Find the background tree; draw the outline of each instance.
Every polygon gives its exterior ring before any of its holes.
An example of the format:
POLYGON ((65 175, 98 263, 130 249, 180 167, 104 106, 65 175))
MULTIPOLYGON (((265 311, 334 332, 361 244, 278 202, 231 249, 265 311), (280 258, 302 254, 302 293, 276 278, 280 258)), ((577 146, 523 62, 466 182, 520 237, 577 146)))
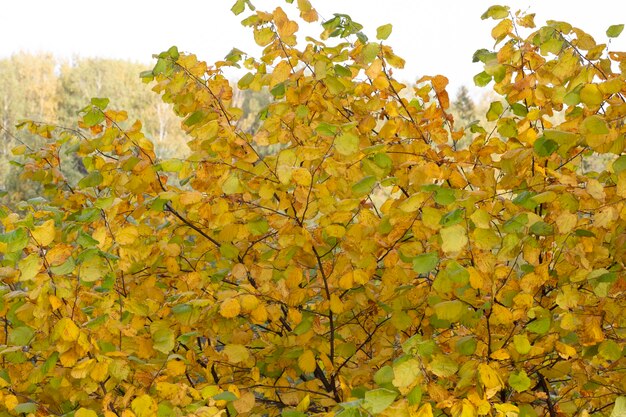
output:
MULTIPOLYGON (((469 149, 455 146, 464 133, 453 129, 445 76, 423 76, 414 88, 414 99, 403 98, 404 85, 393 78, 390 69, 405 64, 386 43, 392 25, 378 27, 375 42, 347 15, 337 15, 322 24, 322 35, 297 48, 298 24, 279 7, 271 12, 255 11, 243 21, 263 50, 261 58, 242 57, 247 73, 238 82, 239 89, 269 90, 273 101, 262 111, 260 128, 251 135, 237 126, 243 111, 233 106, 233 90, 222 71, 239 63, 229 58, 210 66, 173 47, 159 55, 154 69, 141 74, 182 119, 191 154, 186 158, 160 159, 138 123, 127 122, 125 112, 108 109, 109 100, 95 97, 82 111, 77 130, 30 122, 21 127, 48 139, 46 148, 25 149, 24 179, 40 181, 46 197, 22 205, 22 216, 5 208, 0 213, 5 232, 0 234, 3 336, 0 404, 5 415, 22 414, 93 416, 249 415, 438 416, 544 416, 623 415, 626 405, 624 378, 626 190, 624 53, 609 52, 584 32, 560 21, 535 29, 532 17, 494 5, 482 16, 498 21, 492 33, 499 51, 478 51, 486 70, 475 77, 477 84, 492 86, 503 99, 492 102, 485 118, 495 127, 476 125, 469 149), (68 143, 82 160, 88 173, 73 186, 59 167, 61 145, 68 143), (614 161, 599 172, 582 171, 579 164, 593 154, 613 154, 614 161), (565 117, 557 124, 550 119, 561 110, 565 117)), ((301 21, 315 22, 318 15, 306 0, 297 3, 301 21)), ((249 1, 239 0, 232 8, 236 14, 252 8, 249 1)), ((616 37, 624 26, 610 26, 607 36, 616 37)))

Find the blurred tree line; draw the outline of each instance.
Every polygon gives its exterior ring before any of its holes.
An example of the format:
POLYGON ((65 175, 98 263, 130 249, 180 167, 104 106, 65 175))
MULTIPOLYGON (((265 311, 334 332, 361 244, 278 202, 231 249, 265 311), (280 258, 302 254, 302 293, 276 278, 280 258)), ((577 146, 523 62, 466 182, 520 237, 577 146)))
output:
MULTIPOLYGON (((165 158, 183 157, 187 151, 183 130, 179 128, 180 120, 172 110, 171 106, 163 102, 139 77, 139 73, 149 67, 145 64, 121 60, 94 58, 77 58, 69 61, 59 59, 50 54, 37 54, 19 53, 0 60, 0 195, 6 203, 15 203, 38 195, 32 184, 19 181, 20 170, 19 161, 10 151, 16 146, 22 144, 32 147, 39 147, 38 139, 24 131, 15 129, 21 119, 29 119, 71 128, 78 112, 87 105, 91 97, 106 97, 110 99, 113 107, 128 112, 130 122, 142 120, 144 132, 154 143, 160 157, 165 158)), ((259 123, 258 114, 269 102, 270 95, 266 92, 236 91, 232 104, 245 110, 239 126, 250 132, 255 131, 259 123)), ((63 167, 70 176, 81 169, 81 162, 69 153, 63 167)))

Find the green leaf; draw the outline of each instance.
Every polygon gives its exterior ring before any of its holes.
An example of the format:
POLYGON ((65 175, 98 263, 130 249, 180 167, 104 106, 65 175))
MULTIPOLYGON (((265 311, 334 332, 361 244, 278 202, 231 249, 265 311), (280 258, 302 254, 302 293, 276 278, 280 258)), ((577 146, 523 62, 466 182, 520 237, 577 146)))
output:
POLYGON ((459 320, 462 316, 464 311, 464 306, 462 302, 458 300, 454 300, 448 301, 441 302, 437 304, 433 307, 436 315, 439 319, 446 320, 450 322, 455 322, 459 320))
POLYGON ((541 157, 547 157, 558 150, 559 145, 554 141, 550 139, 546 139, 546 137, 542 136, 535 141, 533 147, 534 145, 534 150, 537 155, 541 157))
POLYGON ((584 119, 581 126, 583 133, 598 134, 608 134, 609 130, 608 126, 605 120, 601 117, 597 115, 593 115, 584 119))
POLYGON ((444 215, 440 220, 440 224, 445 227, 451 226, 461 222, 463 219, 464 209, 458 208, 444 215))
POLYGON ((504 109, 502 102, 498 101, 490 102, 490 106, 488 111, 487 112, 486 117, 488 121, 494 121, 498 119, 501 115, 503 113, 504 109))
POLYGON ((491 82, 492 78, 492 76, 483 71, 483 72, 476 74, 473 78, 474 84, 479 87, 483 87, 487 85, 491 82))
POLYGON ((344 155, 351 155, 359 151, 359 137, 352 133, 348 132, 340 135, 336 138, 335 143, 335 148, 339 154, 344 155))
POLYGON ((245 89, 253 82, 255 77, 253 73, 249 72, 248 71, 238 82, 238 87, 241 89, 245 89))
POLYGON ((29 236, 25 228, 20 227, 11 231, 6 233, 0 234, 0 242, 7 244, 7 252, 17 252, 21 251, 25 247, 26 247, 29 241, 29 236))
POLYGON ((362 195, 369 194, 377 183, 376 177, 372 176, 366 176, 352 186, 352 191, 358 195, 362 195))
POLYGON ((74 269, 76 265, 74 259, 75 258, 69 257, 67 260, 60 265, 56 266, 52 266, 50 269, 53 274, 59 275, 63 275, 71 273, 74 269))
POLYGON ((101 110, 105 110, 108 105, 110 100, 107 98, 92 98, 90 103, 97 107, 101 110))
POLYGON ((619 36, 622 32, 624 28, 624 24, 619 24, 615 25, 611 25, 606 31, 607 36, 611 38, 615 38, 619 36))
POLYGON ((392 25, 390 24, 386 24, 377 28, 377 34, 376 36, 378 40, 386 40, 390 35, 392 31, 392 25))
POLYGON ((522 117, 526 117, 528 113, 526 106, 520 103, 515 103, 511 105, 511 109, 516 116, 522 117))
POLYGON ((286 83, 282 82, 273 87, 270 91, 271 94, 276 98, 280 98, 284 96, 285 94, 286 89, 285 84, 286 83))
MULTIPOLYGON (((25 403, 21 403, 15 406, 13 410, 12 409, 13 413, 22 414, 26 414, 35 413, 38 409, 39 408, 37 404, 33 402, 27 402, 25 403)), ((94 415, 96 415, 95 412, 94 415)))
POLYGON ((394 377, 394 372, 392 367, 388 365, 385 365, 378 370, 374 375, 374 381, 380 386, 387 384, 389 384, 393 381, 394 377))
POLYGON ((439 354, 435 356, 433 360, 430 364, 430 368, 433 373, 439 377, 444 378, 449 377, 453 375, 457 372, 458 368, 458 364, 453 359, 448 356, 439 354))
POLYGON ((152 334, 153 344, 153 348, 158 351, 167 354, 175 347, 175 335, 172 329, 166 328, 159 328, 152 334))
POLYGON ((458 340, 456 344, 456 348, 459 353, 463 355, 468 356, 472 355, 476 351, 477 343, 476 339, 472 336, 465 336, 458 340))
POLYGON ((507 138, 514 137, 518 135, 517 125, 514 119, 510 118, 503 118, 498 121, 497 126, 497 130, 500 135, 507 138))
POLYGON ((231 8, 232 13, 236 15, 238 15, 242 13, 245 9, 245 0, 237 0, 233 6, 231 8))
POLYGON ((91 108, 83 117, 83 121, 86 127, 91 127, 97 125, 103 121, 105 120, 105 116, 103 112, 100 110, 93 108, 91 108))
POLYGON ((8 344, 15 346, 26 346, 29 344, 35 333, 33 329, 27 326, 20 326, 22 327, 17 327, 9 331, 8 344))
POLYGON ((184 125, 189 126, 191 126, 198 123, 204 119, 206 113, 202 110, 198 110, 193 113, 184 121, 184 125))
POLYGON ((102 183, 103 179, 102 174, 98 171, 92 171, 86 176, 81 179, 78 183, 78 188, 84 189, 85 188, 94 187, 102 183))
POLYGON ((300 411, 294 410, 284 410, 281 412, 281 416, 284 417, 307 417, 307 414, 304 413, 300 411))
POLYGON ((522 355, 525 355, 529 353, 532 347, 526 335, 515 335, 513 339, 514 345, 515 348, 518 353, 522 355))
POLYGON ((612 165, 613 169, 615 173, 619 173, 625 170, 626 170, 626 155, 622 155, 615 160, 612 165))
POLYGON ((97 246, 100 242, 92 237, 92 236, 82 231, 79 231, 79 234, 76 240, 76 242, 80 245, 85 248, 88 248, 97 246))
POLYGON ((615 404, 611 413, 610 417, 626 417, 626 396, 620 396, 615 399, 615 404))
POLYGON ((503 229, 506 233, 516 233, 521 231, 528 222, 528 214, 524 213, 520 213, 512 217, 508 220, 504 222, 503 229))
POLYGON ((340 130, 337 126, 329 124, 325 122, 320 122, 315 129, 317 133, 327 136, 334 136, 340 130))
POLYGON ((529 331, 538 334, 543 334, 547 333, 550 327, 551 321, 549 317, 542 317, 544 318, 539 318, 529 323, 526 327, 529 331))
POLYGON ((505 18, 509 16, 509 8, 510 7, 506 6, 495 5, 488 8, 486 12, 481 15, 481 19, 484 20, 490 18, 497 20, 505 18))
POLYGON ((238 399, 238 397, 233 393, 229 391, 225 391, 213 396, 213 400, 220 401, 234 401, 238 399))
POLYGON ((269 225, 266 219, 264 218, 260 218, 260 219, 247 223, 248 230, 254 235, 258 236, 267 233, 269 229, 269 225))
POLYGON ((418 255, 414 257, 412 262, 414 271, 420 274, 426 274, 436 268, 439 262, 439 257, 437 252, 431 252, 418 255))
POLYGON ((578 229, 573 233, 577 236, 582 237, 593 237, 597 236, 592 232, 584 229, 578 229))
POLYGON ((508 381, 509 385, 517 392, 521 392, 525 391, 529 389, 531 385, 531 381, 524 370, 522 370, 516 373, 510 373, 508 381))
POLYGON ((497 59, 497 55, 496 53, 483 48, 482 49, 476 50, 473 55, 472 58, 472 62, 475 63, 479 62, 486 63, 494 59, 497 59))
POLYGON ((366 44, 362 51, 365 62, 369 64, 370 63, 376 58, 378 54, 380 49, 380 45, 377 43, 369 43, 367 44, 366 44))
POLYGON ((351 77, 352 73, 350 69, 344 66, 337 64, 334 67, 335 73, 337 76, 344 77, 351 77))
POLYGON ((411 390, 407 396, 408 401, 410 406, 411 405, 418 405, 421 401, 422 396, 422 392, 421 387, 418 385, 411 390))
POLYGON ((239 254, 239 250, 233 245, 229 243, 222 243, 219 249, 221 255, 225 257, 227 259, 236 259, 239 254))
POLYGON ((369 391, 365 393, 364 401, 363 405, 366 410, 373 414, 377 414, 381 412, 387 408, 393 403, 396 398, 398 394, 394 391, 384 388, 380 388, 369 391))
POLYGON ((542 221, 538 221, 531 225, 529 231, 534 234, 540 236, 545 236, 552 235, 554 231, 553 226, 550 225, 542 221))
POLYGON ((622 356, 622 350, 616 342, 612 340, 604 340, 599 346, 598 351, 600 355, 604 358, 608 360, 615 361, 619 360, 622 356))
POLYGON ((178 172, 183 168, 183 164, 182 160, 178 159, 169 159, 162 161, 159 163, 160 167, 163 171, 170 172, 178 172))

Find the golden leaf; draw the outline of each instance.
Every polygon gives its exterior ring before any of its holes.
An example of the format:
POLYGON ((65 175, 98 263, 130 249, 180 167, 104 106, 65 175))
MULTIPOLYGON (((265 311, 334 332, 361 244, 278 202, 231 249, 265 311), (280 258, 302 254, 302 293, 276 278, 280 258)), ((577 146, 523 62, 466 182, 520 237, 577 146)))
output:
POLYGON ((233 318, 239 315, 241 308, 239 301, 235 298, 228 298, 224 300, 220 306, 219 312, 223 317, 228 318, 233 318))
POLYGON ((55 236, 55 221, 51 219, 46 221, 42 224, 34 228, 31 232, 32 236, 39 245, 44 246, 48 246, 54 240, 55 236))
POLYGON ((309 373, 313 372, 316 368, 316 360, 314 354, 311 350, 305 350, 302 355, 298 358, 298 365, 300 369, 304 372, 309 373))

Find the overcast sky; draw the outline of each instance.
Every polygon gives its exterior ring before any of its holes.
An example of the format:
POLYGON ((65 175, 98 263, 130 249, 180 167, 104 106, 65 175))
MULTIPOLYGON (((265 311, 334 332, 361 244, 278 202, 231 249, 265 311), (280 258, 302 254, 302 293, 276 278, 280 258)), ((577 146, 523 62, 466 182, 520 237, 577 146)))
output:
MULTIPOLYGON (((102 1, 56 0, 10 0, 3 3, 0 27, 0 58, 22 50, 32 52, 51 52, 64 58, 76 55, 120 58, 149 63, 152 55, 175 45, 181 50, 195 53, 209 63, 221 59, 235 46, 251 54, 258 51, 252 40, 250 31, 239 24, 244 14, 235 17, 229 10, 235 0, 108 0, 102 1)), ((490 5, 498 4, 497 0, 310 0, 322 17, 328 19, 335 13, 346 13, 365 26, 365 33, 374 39, 376 27, 388 23, 393 23, 393 33, 387 41, 407 63, 405 70, 396 73, 397 79, 413 81, 423 75, 443 74, 450 78, 452 95, 460 85, 472 85, 472 76, 481 70, 480 65, 471 63, 472 54, 476 49, 493 47, 490 31, 495 22, 479 18, 490 5)), ((513 10, 521 9, 536 13, 535 23, 540 24, 550 19, 566 21, 590 33, 599 42, 606 42, 605 31, 609 25, 626 22, 626 0, 605 0, 598 2, 575 0, 511 0, 498 3, 510 5, 513 10)), ((271 10, 278 4, 288 11, 295 7, 279 0, 251 0, 259 9, 271 10)), ((626 31, 610 44, 612 50, 626 50, 626 31)))

